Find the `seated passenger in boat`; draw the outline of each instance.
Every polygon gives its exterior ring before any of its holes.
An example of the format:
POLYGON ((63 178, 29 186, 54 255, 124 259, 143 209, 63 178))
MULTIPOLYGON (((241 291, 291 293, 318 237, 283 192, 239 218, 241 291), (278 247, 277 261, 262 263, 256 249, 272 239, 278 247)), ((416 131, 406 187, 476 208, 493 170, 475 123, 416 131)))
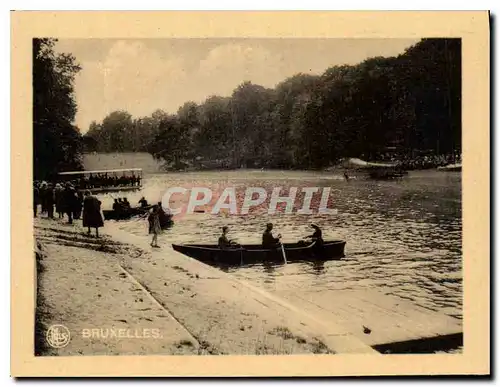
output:
POLYGON ((306 237, 306 238, 310 238, 314 243, 315 241, 317 246, 321 246, 323 243, 322 232, 320 228, 316 225, 315 224, 311 224, 310 227, 311 227, 315 230, 314 233, 306 237))
POLYGON ((127 198, 124 198, 123 204, 126 209, 130 209, 131 207, 131 205, 127 198))
POLYGON ((229 248, 237 246, 236 245, 236 243, 235 243, 227 237, 228 229, 228 228, 229 227, 225 226, 223 227, 222 228, 222 234, 219 238, 218 241, 218 245, 220 249, 225 249, 229 248))
POLYGON ((274 237, 272 233, 273 225, 272 223, 268 223, 262 237, 262 246, 265 248, 275 248, 279 246, 280 242, 281 234, 279 234, 277 238, 274 237))
POLYGON ((142 197, 139 201, 138 203, 139 203, 142 208, 147 207, 148 205, 148 203, 146 199, 144 198, 146 197, 142 197))

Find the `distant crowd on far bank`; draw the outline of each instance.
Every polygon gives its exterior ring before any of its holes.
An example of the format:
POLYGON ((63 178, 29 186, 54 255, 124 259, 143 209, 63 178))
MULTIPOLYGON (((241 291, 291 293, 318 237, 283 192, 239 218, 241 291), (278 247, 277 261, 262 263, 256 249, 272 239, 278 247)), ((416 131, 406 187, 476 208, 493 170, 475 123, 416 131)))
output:
POLYGON ((459 164, 463 161, 461 155, 458 151, 454 153, 441 154, 439 155, 431 154, 411 156, 407 155, 399 155, 397 156, 389 154, 382 154, 373 161, 378 161, 397 164, 401 169, 408 170, 431 169, 453 164, 459 164))

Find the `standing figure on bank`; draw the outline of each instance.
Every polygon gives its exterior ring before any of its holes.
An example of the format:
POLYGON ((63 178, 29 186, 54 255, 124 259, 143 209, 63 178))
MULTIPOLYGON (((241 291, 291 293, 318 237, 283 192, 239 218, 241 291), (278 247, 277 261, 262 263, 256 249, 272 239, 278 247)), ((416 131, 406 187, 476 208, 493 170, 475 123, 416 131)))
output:
POLYGON ((57 183, 55 187, 54 194, 56 211, 58 215, 59 218, 63 218, 64 214, 64 190, 61 185, 61 184, 57 183))
POLYGON ((88 227, 88 234, 91 235, 91 228, 96 228, 96 237, 99 237, 98 228, 104 226, 103 220, 101 214, 101 202, 95 197, 90 194, 90 191, 85 191, 85 197, 83 203, 83 227, 88 227))
POLYGON ((49 183, 46 188, 45 191, 45 204, 47 212, 47 214, 49 218, 53 218, 54 212, 54 207, 55 201, 54 190, 52 184, 53 183, 49 183))
POLYGON ((73 212, 73 218, 76 219, 80 219, 82 213, 82 209, 84 198, 82 192, 78 190, 76 193, 76 198, 74 203, 73 212))
POLYGON ((153 247, 159 247, 158 244, 158 234, 162 233, 162 230, 160 222, 160 209, 158 205, 154 205, 152 209, 148 218, 149 226, 149 234, 153 234, 151 245, 153 247))
POLYGON ((67 182, 65 188, 63 192, 63 200, 64 206, 63 204, 64 211, 68 216, 68 224, 72 224, 73 222, 73 213, 75 205, 76 199, 77 201, 76 192, 71 183, 67 182))
POLYGON ((38 183, 35 182, 33 186, 33 205, 34 217, 37 217, 37 212, 38 206, 40 203, 40 196, 39 192, 38 183))
POLYGON ((39 195, 41 207, 41 212, 42 214, 46 212, 47 210, 46 201, 46 197, 47 183, 44 181, 43 180, 39 187, 39 195))

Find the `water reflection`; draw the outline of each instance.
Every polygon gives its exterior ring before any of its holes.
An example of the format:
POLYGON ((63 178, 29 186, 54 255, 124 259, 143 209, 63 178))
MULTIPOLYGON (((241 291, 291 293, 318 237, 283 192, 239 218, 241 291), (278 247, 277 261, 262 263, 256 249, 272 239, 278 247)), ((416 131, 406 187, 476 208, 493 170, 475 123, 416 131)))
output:
POLYGON ((313 261, 309 263, 312 269, 312 273, 316 275, 322 275, 325 271, 325 262, 321 261, 313 261))
MULTIPOLYGON (((341 178, 324 173, 286 172, 240 172, 168 174, 155 175, 145 180, 144 191, 129 196, 129 201, 137 200, 144 195, 150 201, 158 200, 165 188, 180 185, 217 186, 221 188, 234 185, 240 191, 247 187, 305 187, 331 187, 330 207, 338 210, 338 214, 289 215, 281 214, 269 215, 262 209, 247 216, 203 213, 177 217, 174 228, 161 236, 165 243, 216 243, 222 224, 230 227, 230 238, 242 243, 260 243, 264 226, 269 221, 274 222, 274 231, 283 235, 285 242, 296 242, 310 233, 309 224, 313 222, 322 227, 324 239, 343 239, 347 241, 345 258, 341 261, 292 263, 287 265, 263 264, 220 269, 272 290, 283 291, 296 288, 303 290, 375 288, 409 299, 422 306, 460 317, 462 305, 462 247, 461 178, 459 173, 425 172, 414 172, 401 181, 370 181, 352 180, 347 183, 341 178)), ((137 235, 148 235, 145 221, 133 220, 120 223, 120 227, 137 235)), ((111 206, 112 198, 103 198, 103 207, 111 206)))

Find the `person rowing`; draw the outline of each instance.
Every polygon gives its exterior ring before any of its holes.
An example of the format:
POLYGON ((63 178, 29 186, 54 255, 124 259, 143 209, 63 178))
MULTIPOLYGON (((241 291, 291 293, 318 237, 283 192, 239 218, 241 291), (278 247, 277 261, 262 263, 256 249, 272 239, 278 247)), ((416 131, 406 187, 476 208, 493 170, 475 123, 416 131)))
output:
POLYGON ((265 248, 274 248, 279 247, 280 244, 281 234, 280 234, 275 238, 272 233, 273 225, 272 223, 268 223, 264 232, 262 236, 262 246, 265 248))
POLYGON ((225 249, 238 246, 234 241, 229 239, 227 236, 229 230, 227 226, 223 226, 225 227, 222 227, 222 234, 219 238, 218 241, 218 245, 220 249, 225 249))
POLYGON ((272 233, 273 225, 272 223, 268 223, 262 237, 262 244, 265 249, 276 249, 280 250, 285 264, 287 263, 286 255, 283 243, 280 240, 282 236, 280 234, 275 238, 272 233))

